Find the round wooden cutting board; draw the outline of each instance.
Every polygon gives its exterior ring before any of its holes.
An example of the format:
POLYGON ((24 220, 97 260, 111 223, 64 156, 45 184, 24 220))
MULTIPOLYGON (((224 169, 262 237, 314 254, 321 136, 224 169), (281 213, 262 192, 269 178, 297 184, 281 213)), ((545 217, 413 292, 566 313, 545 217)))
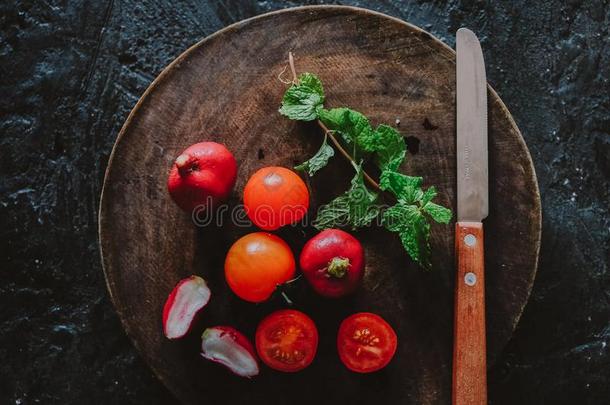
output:
MULTIPOLYGON (((398 128, 412 148, 403 172, 424 177, 425 186, 435 185, 439 191, 439 202, 455 209, 456 180, 455 131, 455 55, 453 50, 417 27, 378 13, 347 7, 306 7, 267 14, 232 25, 196 44, 167 67, 139 100, 120 133, 108 165, 100 206, 99 227, 103 264, 110 293, 129 337, 158 376, 177 397, 187 403, 232 404, 448 404, 451 390, 454 252, 453 225, 433 225, 433 271, 421 271, 409 260, 396 235, 374 228, 356 232, 366 249, 367 271, 363 286, 353 297, 337 300, 322 300, 301 279, 289 293, 297 308, 309 314, 320 328, 320 348, 313 365, 298 374, 282 374, 263 367, 260 375, 252 380, 241 379, 219 366, 199 357, 199 338, 205 326, 233 325, 252 338, 257 324, 266 314, 285 305, 279 298, 257 306, 242 301, 232 294, 224 280, 223 263, 226 252, 234 240, 254 229, 232 224, 230 211, 221 217, 225 224, 199 227, 173 204, 166 190, 167 174, 173 160, 187 146, 206 139, 223 143, 233 152, 239 165, 238 178, 229 207, 238 206, 246 179, 261 166, 276 165, 291 167, 315 153, 324 136, 316 126, 290 121, 277 112, 286 86, 277 77, 286 66, 288 50, 294 52, 297 71, 317 73, 325 85, 327 107, 349 106, 366 114, 374 124, 400 122, 398 128), (396 356, 386 369, 370 375, 351 374, 339 361, 334 343, 340 320, 357 311, 377 312, 393 325, 400 341, 396 356), (168 341, 162 334, 161 315, 165 299, 178 280, 194 273, 207 279, 212 291, 212 300, 189 336, 182 341, 168 341)), ((489 89, 490 214, 485 224, 488 342, 490 364, 508 341, 528 298, 536 270, 540 236, 540 200, 531 158, 513 119, 495 92, 489 89)), ((346 189, 353 170, 338 153, 330 164, 309 181, 313 204, 310 212, 346 189)), ((290 226, 278 233, 292 245, 296 256, 313 230, 290 226)))

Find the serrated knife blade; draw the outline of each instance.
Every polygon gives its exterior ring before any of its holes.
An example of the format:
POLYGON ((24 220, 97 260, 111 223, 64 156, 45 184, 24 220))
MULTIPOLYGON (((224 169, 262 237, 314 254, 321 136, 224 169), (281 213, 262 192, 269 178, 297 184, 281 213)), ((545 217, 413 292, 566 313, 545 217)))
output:
POLYGON ((457 64, 456 85, 457 89, 456 108, 457 120, 456 124, 457 134, 457 217, 458 221, 480 221, 487 217, 489 209, 488 184, 487 97, 487 85, 484 61, 480 44, 475 34, 466 28, 462 28, 457 31, 456 40, 457 64))

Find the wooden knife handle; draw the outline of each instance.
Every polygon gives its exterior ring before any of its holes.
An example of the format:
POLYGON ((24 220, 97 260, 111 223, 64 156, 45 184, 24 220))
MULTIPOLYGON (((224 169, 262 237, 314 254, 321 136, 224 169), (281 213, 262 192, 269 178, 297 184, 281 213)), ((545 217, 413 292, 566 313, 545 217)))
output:
POLYGON ((482 405, 487 403, 485 301, 483 225, 479 222, 457 222, 455 231, 456 263, 457 270, 455 295, 454 334, 453 376, 452 405, 482 405))

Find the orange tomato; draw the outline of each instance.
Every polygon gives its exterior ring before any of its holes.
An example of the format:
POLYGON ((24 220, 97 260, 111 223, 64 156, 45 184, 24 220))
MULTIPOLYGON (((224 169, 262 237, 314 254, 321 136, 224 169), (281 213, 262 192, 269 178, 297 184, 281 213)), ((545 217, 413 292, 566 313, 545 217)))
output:
POLYGON ((277 286, 293 278, 295 273, 295 261, 293 253, 287 243, 278 236, 262 232, 256 232, 244 236, 236 241, 228 251, 225 261, 225 276, 228 284, 235 294, 246 301, 255 302, 261 302, 267 300, 275 290, 277 286))
POLYGON ((309 192, 304 182, 294 171, 281 167, 265 167, 254 173, 245 185, 243 199, 246 213, 255 225, 264 230, 275 230, 285 225, 297 222, 306 214, 309 206, 309 192))

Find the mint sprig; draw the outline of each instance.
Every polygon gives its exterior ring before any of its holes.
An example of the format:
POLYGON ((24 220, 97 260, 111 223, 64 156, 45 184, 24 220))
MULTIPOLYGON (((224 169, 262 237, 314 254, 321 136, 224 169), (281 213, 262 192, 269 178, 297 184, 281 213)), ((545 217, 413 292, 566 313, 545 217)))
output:
POLYGON ((334 150, 327 142, 328 136, 342 145, 339 149, 351 160, 355 170, 355 175, 347 191, 321 207, 313 224, 317 228, 349 227, 353 229, 369 226, 373 220, 381 215, 381 223, 387 230, 397 233, 405 249, 411 258, 424 268, 430 268, 430 219, 439 223, 448 224, 452 216, 451 210, 433 202, 438 192, 433 186, 424 191, 422 178, 403 174, 397 171, 406 158, 407 147, 401 134, 393 127, 382 124, 373 129, 368 118, 360 112, 345 107, 325 109, 323 104, 325 99, 322 83, 316 75, 304 72, 288 89, 284 95, 279 112, 290 119, 304 121, 318 120, 321 126, 328 131, 320 148, 313 157, 294 169, 306 171, 311 177, 325 166, 334 155, 334 150), (365 160, 373 162, 381 172, 379 185, 366 176, 374 186, 393 195, 398 202, 382 212, 377 204, 378 194, 366 186, 361 162, 365 160), (339 135, 339 140, 335 139, 334 134, 339 135))
POLYGON ((337 197, 327 204, 321 207, 313 223, 314 227, 320 230, 338 227, 349 227, 353 229, 369 226, 374 219, 379 215, 379 208, 375 203, 377 202, 378 194, 369 190, 364 183, 363 173, 361 165, 354 165, 356 173, 352 180, 350 188, 343 194, 337 197))
POLYGON ((437 222, 447 224, 451 220, 452 214, 450 210, 431 201, 438 193, 433 186, 424 191, 422 188, 423 178, 410 176, 389 170, 385 170, 382 174, 380 180, 380 188, 393 194, 399 202, 385 211, 382 218, 382 223, 387 230, 398 233, 403 246, 413 260, 425 268, 430 268, 430 247, 429 243, 430 229, 428 217, 437 222))
POLYGON ((408 204, 400 202, 384 211, 382 218, 382 223, 387 230, 398 233, 403 246, 412 259, 423 267, 430 268, 430 247, 429 240, 430 226, 428 222, 421 212, 417 205, 408 204))

